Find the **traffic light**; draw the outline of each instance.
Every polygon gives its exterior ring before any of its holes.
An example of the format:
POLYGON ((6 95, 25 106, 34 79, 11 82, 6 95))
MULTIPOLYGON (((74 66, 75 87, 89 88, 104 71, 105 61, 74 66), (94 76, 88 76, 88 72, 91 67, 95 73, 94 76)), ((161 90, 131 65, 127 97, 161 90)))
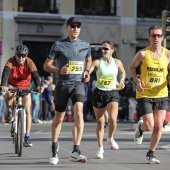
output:
POLYGON ((164 38, 163 43, 163 45, 166 49, 166 42, 169 38, 170 41, 170 11, 164 10, 162 12, 162 27, 164 38))

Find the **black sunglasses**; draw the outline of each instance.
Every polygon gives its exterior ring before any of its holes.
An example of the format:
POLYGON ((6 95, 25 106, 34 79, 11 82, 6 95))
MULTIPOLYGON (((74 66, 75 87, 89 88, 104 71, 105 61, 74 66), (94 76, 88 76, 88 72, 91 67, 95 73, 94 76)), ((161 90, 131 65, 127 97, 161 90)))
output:
POLYGON ((70 25, 70 27, 74 29, 74 28, 78 27, 76 28, 80 28, 82 26, 79 24, 77 25, 70 25))
POLYGON ((101 47, 101 50, 106 50, 104 51, 110 50, 113 48, 101 47))
POLYGON ((16 54, 18 58, 22 58, 20 57, 24 58, 27 56, 24 54, 16 54))

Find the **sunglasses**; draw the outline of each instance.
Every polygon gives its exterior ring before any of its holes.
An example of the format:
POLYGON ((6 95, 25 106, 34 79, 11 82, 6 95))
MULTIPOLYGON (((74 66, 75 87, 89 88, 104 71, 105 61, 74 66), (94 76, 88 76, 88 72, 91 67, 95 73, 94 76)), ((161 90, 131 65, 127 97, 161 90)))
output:
POLYGON ((158 34, 152 34, 150 35, 154 38, 158 37, 159 38, 160 38, 164 35, 158 34))
POLYGON ((17 54, 17 57, 20 58, 25 58, 27 56, 24 54, 17 54))
POLYGON ((101 50, 108 51, 106 50, 111 50, 113 48, 101 47, 101 50))
POLYGON ((77 27, 78 28, 82 27, 81 26, 80 24, 78 25, 71 25, 69 26, 73 29, 77 27))

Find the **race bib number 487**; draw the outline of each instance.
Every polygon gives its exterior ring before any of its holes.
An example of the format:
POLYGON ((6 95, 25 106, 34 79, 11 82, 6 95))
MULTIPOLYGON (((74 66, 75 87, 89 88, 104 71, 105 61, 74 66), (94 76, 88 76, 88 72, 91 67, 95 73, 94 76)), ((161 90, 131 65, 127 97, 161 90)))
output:
POLYGON ((69 73, 72 74, 82 74, 84 69, 84 65, 83 61, 69 61, 69 73))

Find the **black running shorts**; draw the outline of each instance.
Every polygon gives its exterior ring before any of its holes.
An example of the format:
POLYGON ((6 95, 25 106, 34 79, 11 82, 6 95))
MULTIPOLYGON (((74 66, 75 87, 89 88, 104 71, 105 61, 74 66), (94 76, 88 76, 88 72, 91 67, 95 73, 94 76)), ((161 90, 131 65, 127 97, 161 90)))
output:
POLYGON ((55 110, 59 112, 63 112, 66 111, 66 108, 69 98, 71 98, 73 106, 77 102, 82 102, 83 104, 84 100, 85 92, 84 83, 80 82, 76 82, 68 85, 64 85, 61 83, 56 84, 54 95, 55 110))
POLYGON ((137 99, 138 106, 139 110, 139 115, 142 116, 146 114, 153 113, 154 109, 163 110, 167 110, 168 108, 168 99, 169 101, 168 97, 164 97, 166 98, 143 98, 137 99))
POLYGON ((100 90, 97 88, 96 87, 93 93, 92 104, 92 105, 97 108, 102 108, 106 107, 107 104, 111 102, 119 102, 119 94, 117 90, 107 91, 100 90))

